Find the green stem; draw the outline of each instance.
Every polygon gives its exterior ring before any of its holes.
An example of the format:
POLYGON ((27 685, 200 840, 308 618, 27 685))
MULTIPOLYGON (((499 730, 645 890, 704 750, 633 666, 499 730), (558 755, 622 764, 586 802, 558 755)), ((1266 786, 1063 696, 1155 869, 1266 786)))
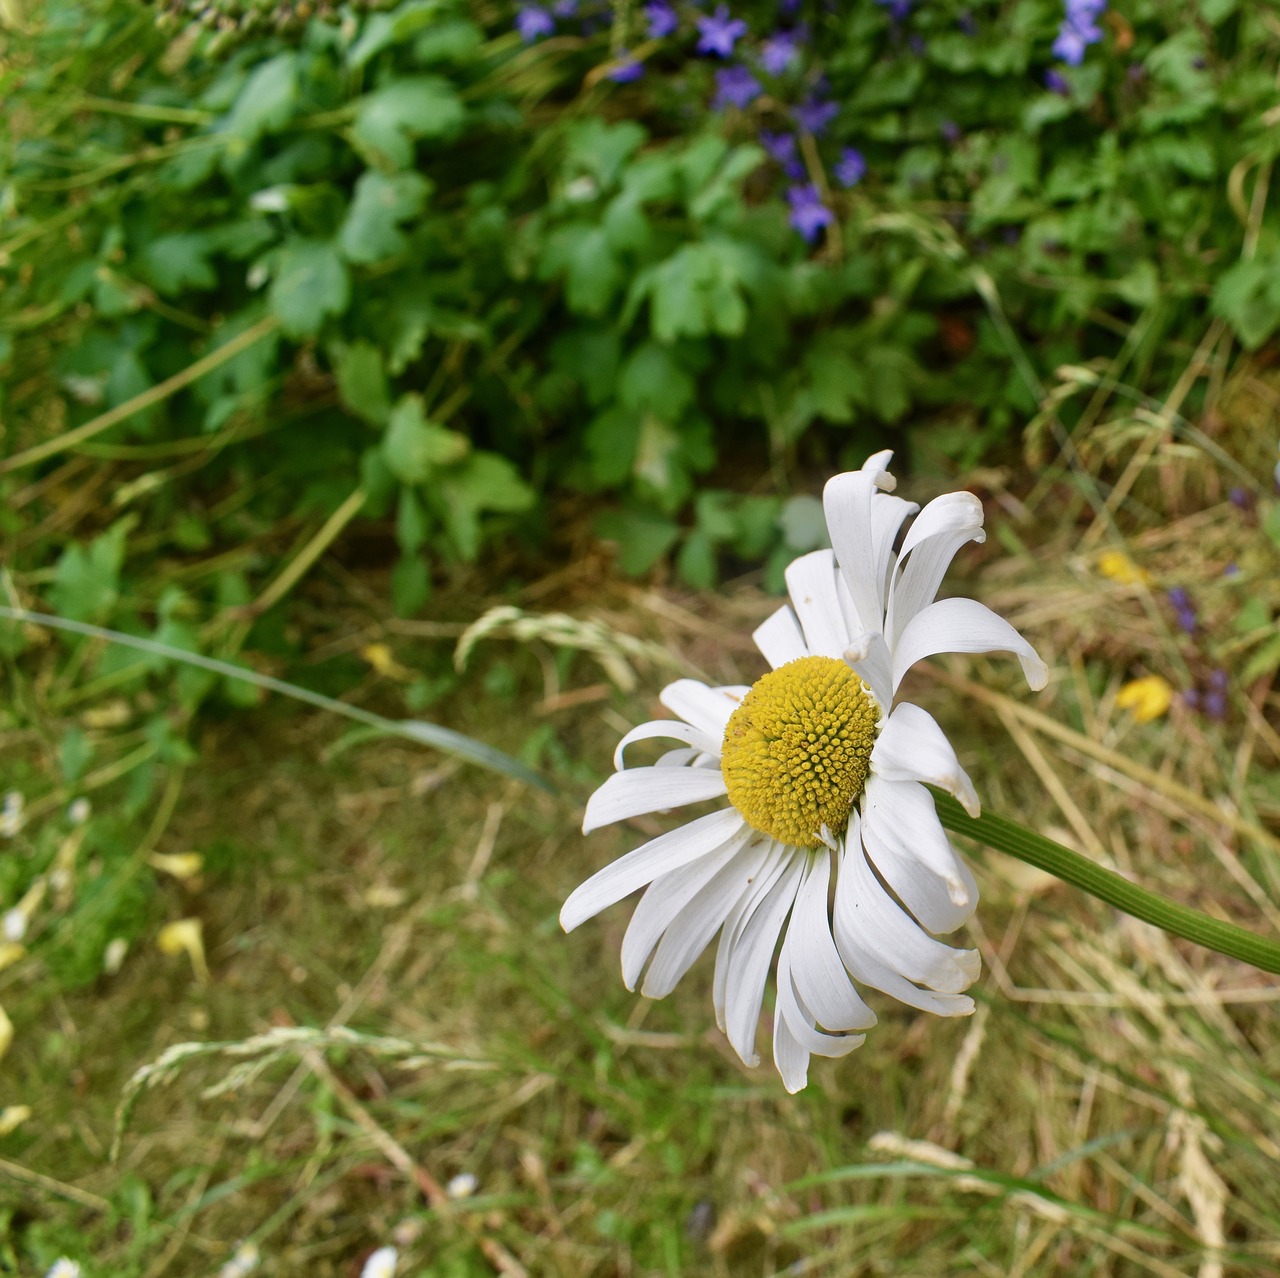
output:
POLYGON ((445 751, 490 770, 516 778, 553 794, 555 789, 533 769, 505 753, 456 731, 420 720, 394 720, 244 667, 152 640, 53 615, 42 614, 0 605, 0 618, 22 623, 33 624, 118 644, 162 658, 194 666, 229 679, 246 682, 354 720, 388 735, 398 736, 445 751))
POLYGON ((933 789, 937 810, 943 826, 1041 869, 1139 919, 1171 933, 1269 972, 1280 974, 1280 945, 1233 924, 1171 901, 1138 885, 1060 844, 1003 817, 987 814, 971 819, 952 796, 933 789))

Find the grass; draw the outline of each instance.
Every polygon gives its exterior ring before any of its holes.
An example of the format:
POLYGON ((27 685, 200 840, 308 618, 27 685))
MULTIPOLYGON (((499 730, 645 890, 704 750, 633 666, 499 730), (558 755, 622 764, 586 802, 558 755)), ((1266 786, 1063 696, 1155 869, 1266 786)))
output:
MULTIPOLYGON (((522 756, 551 774, 562 793, 549 798, 401 742, 348 739, 335 719, 277 703, 206 723, 198 763, 155 764, 151 798, 132 791, 133 771, 103 784, 75 855, 57 779, 54 648, 26 657, 0 747, 33 817, 8 848, 7 894, 61 858, 67 873, 33 914, 27 953, 0 973, 0 1002, 14 1024, 3 1102, 32 1112, 0 1140, 0 1271, 40 1275, 60 1253, 80 1259, 88 1275, 216 1274, 245 1239, 258 1246, 261 1274, 354 1275, 373 1247, 396 1242, 403 1274, 623 1276, 910 1275, 1265 1275, 1280 1272, 1280 1045, 1274 980, 1137 924, 1000 854, 973 850, 984 902, 969 932, 986 960, 972 1020, 936 1021, 879 999, 880 1024, 850 1059, 815 1063, 808 1091, 789 1099, 770 1069, 744 1070, 713 1026, 707 959, 661 1004, 627 994, 616 971, 624 908, 564 937, 555 914, 572 886, 662 822, 580 837, 580 808, 622 730, 649 710, 671 667, 729 683, 759 672, 748 630, 775 605, 747 581, 699 599, 615 579, 591 560, 497 602, 594 618, 651 646, 630 646, 639 687, 623 693, 593 654, 497 633, 478 640, 459 689, 421 713, 522 756), (165 921, 199 919, 210 978, 154 944, 165 921), (176 879, 153 858, 193 852, 204 858, 198 876, 176 879), (103 951, 115 934, 135 938, 117 974, 103 971, 103 951), (474 1195, 451 1195, 452 1178, 474 1176, 474 1195), (107 1158, 125 1095, 119 1160, 107 1158)), ((1205 458, 1156 440, 1112 524, 1082 538, 1078 487, 1056 474, 1028 496, 1017 474, 980 476, 995 533, 985 550, 968 549, 950 590, 980 596, 1029 633, 1055 672, 1049 691, 1034 699, 999 661, 946 662, 913 675, 912 693, 943 722, 990 810, 1016 817, 1178 899, 1267 933, 1280 929, 1276 704, 1269 671, 1242 682, 1240 665, 1269 641, 1248 619, 1280 604, 1264 505, 1243 512, 1207 483, 1205 458), (1124 681, 1153 672, 1184 689, 1221 666, 1233 674, 1228 716, 1217 723, 1179 701, 1146 724, 1116 705, 1124 681), (1191 637, 1174 626, 1162 592, 1178 583, 1193 592, 1201 621, 1191 637), (1137 570, 1126 583, 1098 571, 1104 551, 1121 549, 1137 570)), ((441 668, 462 625, 485 611, 474 582, 460 583, 438 612, 459 625, 397 623, 348 593, 341 567, 323 564, 313 585, 328 618, 316 674, 383 708, 399 705, 412 670, 441 668)), ((1223 445, 1251 469, 1256 406, 1275 402, 1263 373, 1224 394, 1223 445)), ((1094 432, 1089 474, 1101 482, 1124 468, 1094 432)))

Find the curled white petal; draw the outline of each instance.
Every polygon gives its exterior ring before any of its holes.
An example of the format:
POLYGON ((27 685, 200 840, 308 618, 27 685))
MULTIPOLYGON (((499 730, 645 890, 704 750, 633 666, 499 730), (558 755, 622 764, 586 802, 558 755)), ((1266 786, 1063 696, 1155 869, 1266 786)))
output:
POLYGON ((681 679, 667 686, 659 695, 660 702, 680 718, 700 731, 707 737, 717 742, 722 741, 728 720, 749 688, 713 688, 693 679, 681 679))
POLYGON ((656 720, 641 724, 627 732, 619 742, 615 750, 613 761, 616 770, 624 769, 624 753, 626 746, 640 740, 656 738, 667 738, 684 741, 699 752, 719 757, 721 739, 714 739, 696 727, 679 720, 656 720))
POLYGON ((789 606, 784 605, 756 629, 752 637, 757 647, 773 669, 810 654, 795 614, 789 606))
POLYGON ((870 766, 872 773, 891 781, 922 781, 944 789, 959 801, 969 816, 977 818, 981 810, 980 801, 969 777, 960 765, 953 749, 939 725, 928 712, 911 703, 902 703, 893 710, 877 739, 871 755, 870 766))
POLYGON ((714 851, 735 835, 742 827, 742 817, 731 808, 698 818, 643 845, 603 868, 577 888, 566 901, 560 913, 560 925, 567 932, 655 879, 714 851))
POLYGON ((933 601, 946 571, 959 548, 970 541, 984 542, 982 503, 971 493, 960 491, 942 495, 927 504, 910 526, 899 553, 899 563, 891 587, 885 629, 892 643, 918 611, 933 601))
POLYGON ((868 780, 862 808, 861 833, 866 852, 878 872, 915 918, 930 932, 947 933, 962 925, 972 914, 978 902, 978 887, 969 869, 953 849, 938 818, 932 796, 917 781, 894 782, 872 775, 868 780))
POLYGON ((1028 684, 1037 691, 1047 684, 1047 668, 1034 649, 1008 622, 974 599, 950 598, 935 602, 922 610, 907 624, 893 650, 893 684, 895 691, 907 670, 919 660, 941 652, 976 653, 1004 651, 1013 653, 1018 657, 1028 684))
POLYGON ((788 592, 810 654, 840 659, 848 642, 847 622, 841 608, 836 588, 837 568, 832 550, 817 550, 802 556, 791 563, 785 573, 788 592))
POLYGON ((609 824, 639 815, 666 810, 690 803, 721 796, 727 791, 719 769, 639 767, 613 774, 591 795, 584 813, 583 832, 588 833, 609 824))
POLYGON ((919 508, 916 504, 885 494, 894 484, 884 467, 891 455, 882 453, 871 459, 863 470, 835 476, 824 487, 824 509, 835 556, 850 593, 860 630, 882 630, 894 542, 904 520, 919 508))

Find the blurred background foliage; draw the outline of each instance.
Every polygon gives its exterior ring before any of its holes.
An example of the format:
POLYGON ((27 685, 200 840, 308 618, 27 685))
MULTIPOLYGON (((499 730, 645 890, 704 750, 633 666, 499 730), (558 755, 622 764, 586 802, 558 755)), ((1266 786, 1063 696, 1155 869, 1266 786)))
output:
MULTIPOLYGON (((638 587, 627 614, 601 561, 700 591, 748 571, 775 589, 786 561, 821 542, 820 479, 890 444, 913 467, 1049 518, 1054 576, 1032 564, 1011 522, 998 529, 1027 585, 1020 622, 1056 635, 1078 685, 1057 708, 1088 739, 1116 708, 1112 672, 1164 674, 1195 695, 1177 729, 1189 785, 1230 752, 1204 735, 1229 714, 1228 688, 1275 677, 1277 513, 1265 503, 1275 462, 1274 335, 1280 324, 1280 212, 1268 197, 1279 138, 1280 23, 1271 7, 1239 0, 1136 0, 1098 17, 1099 37, 1064 61, 1060 0, 733 4, 732 56, 700 54, 711 5, 321 0, 0 0, 0 599, 282 675, 397 715, 440 711, 583 791, 626 715, 574 731, 525 714, 533 681, 517 660, 478 660, 467 698, 450 649, 485 605, 534 580, 521 605, 562 604, 567 562, 583 593, 609 592, 622 633, 642 615, 650 663, 669 625, 700 636, 696 657, 727 682, 748 606, 710 627, 638 587), (1102 611, 1096 581, 1074 574, 1075 530, 1092 501, 1087 553, 1141 528, 1151 571, 1124 560, 1102 611), (1154 574, 1202 608, 1169 621, 1146 595, 1154 574), (1076 469, 1067 498, 1040 469, 1061 455, 1076 469), (1231 474, 1234 507, 1197 522, 1231 474)), ((286 782, 280 760, 305 745, 285 727, 259 752, 235 735, 257 689, 169 659, 1 622, 3 787, 36 798, 2 817, 23 855, 0 858, 0 899, 23 915, 0 949, 0 994, 22 989, 28 1022, 76 989, 85 1021, 125 944, 183 905, 203 871, 232 892, 208 911, 226 972, 265 989, 285 970, 317 1023, 333 1006, 294 972, 364 970, 400 873, 426 904, 409 921, 461 927, 466 996, 530 1006, 511 1076, 572 1080, 573 1115, 548 1100, 539 1120, 582 1142, 565 1183, 619 1190, 599 1237, 626 1236, 639 1189, 687 1157, 689 1194, 723 1192, 713 1103, 741 1103, 748 1148, 761 1110, 783 1131, 773 1183, 851 1156, 820 1106, 790 1111, 710 1064, 689 1083, 691 1052, 627 1073, 620 1097, 600 1084, 632 1006, 608 972, 610 1039, 572 1000, 583 977, 558 950, 546 980, 516 940, 546 933, 565 877, 519 893, 435 901, 461 874, 480 893, 468 840, 493 809, 479 781, 423 859, 417 801, 453 775, 414 776, 396 751, 352 763, 349 808, 326 810, 354 733, 286 782), (632 1172, 594 1161, 630 1123, 670 1105, 669 1130, 632 1172), (265 959, 246 923, 269 933, 281 875, 320 900, 265 959), (182 802, 195 762, 220 747, 232 766, 213 803, 182 802), (384 857, 365 836, 389 794, 404 799, 384 857), (348 913, 362 922, 341 957, 311 951, 309 933, 344 934, 348 913), (87 792, 111 796, 88 820, 64 804, 87 792), (197 864, 157 850, 177 836, 203 849, 197 864), (530 1049, 548 1018, 563 1020, 561 1040, 530 1049), (245 795, 262 826, 233 830, 245 795), (334 870, 318 851, 333 842, 351 862, 334 870), (346 871, 382 896, 350 899, 346 871)), ((870 1069, 883 1091, 841 1080, 842 1111, 891 1128, 928 1096, 948 1094, 945 1143, 986 1130, 950 1102, 969 1085, 914 1032, 906 1048, 887 1035, 870 1069)), ((1263 1137, 1275 1082, 1225 1028, 1253 1109, 1234 1128, 1207 1103, 1203 1116, 1240 1162, 1232 1183, 1253 1187, 1242 1250, 1279 1220, 1263 1137)), ((601 636, 505 613, 484 632, 540 651, 543 708, 610 699, 602 683, 564 692, 601 636)), ((853 1205, 871 1266, 884 1233, 926 1243, 917 1272, 948 1274, 971 1214, 948 1203, 934 1233, 901 1201, 902 1219, 853 1205)), ((102 1063, 76 1083, 115 1096, 132 1060, 110 1059, 114 1026, 14 1049, 27 1080, 64 1069, 72 1041, 97 1045, 102 1063)), ((1102 1011, 1044 1029, 1042 1048, 1131 1083, 1102 1011)), ((501 1146, 505 1113, 484 1078, 441 1121, 462 1170, 475 1121, 501 1146)), ((152 1190, 132 1171, 112 1185, 108 1237, 170 1237, 153 1219, 152 1190)), ((504 796, 523 837, 589 868, 565 815, 504 796)), ((191 1032, 243 1036, 241 989, 192 994, 191 1032)), ((1051 1175, 1080 1133, 1061 1114, 1045 1136, 1032 1093, 1020 1113, 1051 1175)), ((662 1240, 632 1240, 645 1264, 675 1272, 693 1234, 672 1216, 662 1240)), ((23 1218, 25 1258, 50 1263, 79 1226, 23 1218)), ((174 1000, 174 977, 141 969, 136 1024, 174 1000)), ((435 1026, 411 998, 376 1005, 409 1037, 435 1026)), ((262 1154, 266 1185, 312 1158, 291 1148, 262 1154)), ((1181 1227, 1158 1223, 1160 1255, 1189 1272, 1181 1227)), ((1080 972, 1041 955, 1032 985, 1074 985, 1080 972)), ((775 1214, 801 1229, 816 1200, 802 1184, 775 1214)), ((704 1010, 692 1000, 661 1031, 692 1041, 704 1010)), ((1113 991, 1129 957, 1097 950, 1099 982, 1113 991)), ((155 1193, 167 1203, 205 1175, 187 1165, 155 1193)), ((1010 779, 1005 809, 1035 812, 1030 786, 1010 779)), ((973 1112, 1005 1115, 1001 1075, 973 1112)), ((447 1023, 465 1045, 473 1030, 464 998, 447 1023)), ((1174 1147, 1158 1124, 1148 1132, 1155 1167, 1174 1147)), ((417 1100, 404 1100, 406 1125, 435 1132, 417 1100)), ((1274 772, 1263 773, 1265 820, 1279 812, 1274 772)), ((1142 820, 1171 839, 1159 794, 1142 820)), ((991 778, 1008 762, 975 730, 991 778)), ((336 1103, 322 1088, 310 1102, 322 1127, 336 1103)), ((222 1192, 235 1226, 237 1171, 222 1192)), ((1274 889, 1273 859, 1248 871, 1274 889)), ((830 1273, 854 1263, 838 1238, 830 1273)), ((1069 1247, 1060 1272, 1087 1272, 1069 1247)), ((1004 1149, 980 1151, 999 1176, 1004 1149)))

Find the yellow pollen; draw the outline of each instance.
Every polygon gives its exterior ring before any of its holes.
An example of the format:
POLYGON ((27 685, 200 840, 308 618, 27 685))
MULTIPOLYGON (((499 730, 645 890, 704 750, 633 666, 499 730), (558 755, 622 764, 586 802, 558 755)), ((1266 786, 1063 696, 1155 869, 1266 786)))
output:
POLYGON ((812 848, 823 843, 822 828, 836 835, 845 829, 851 809, 864 787, 881 710, 862 681, 846 663, 830 657, 812 656, 792 661, 758 679, 729 719, 723 742, 721 764, 729 800, 753 828, 792 846, 812 848))

